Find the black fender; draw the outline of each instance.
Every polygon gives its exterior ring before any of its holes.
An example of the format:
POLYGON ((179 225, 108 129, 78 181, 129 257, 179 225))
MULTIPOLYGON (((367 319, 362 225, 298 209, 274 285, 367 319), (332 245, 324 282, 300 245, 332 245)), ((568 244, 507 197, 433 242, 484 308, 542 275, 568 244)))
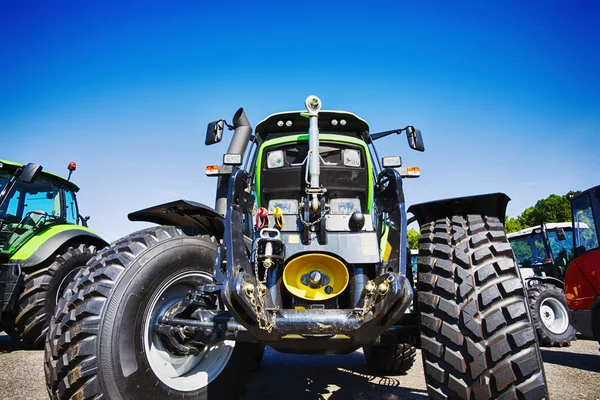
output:
POLYGON ((420 225, 440 219, 445 218, 450 218, 453 216, 482 215, 499 218, 502 223, 504 223, 506 214, 506 208, 510 199, 505 193, 494 193, 488 194, 446 199, 431 202, 416 204, 409 207, 408 211, 413 214, 420 225))
POLYGON ((205 234, 210 234, 219 239, 223 239, 224 229, 224 217, 216 212, 214 209, 203 204, 186 200, 177 200, 175 201, 151 207, 130 213, 127 218, 131 221, 142 221, 154 223, 159 225, 178 226, 198 229, 205 234))
POLYGON ((59 233, 49 238, 34 251, 32 255, 25 259, 11 259, 11 262, 18 263, 22 269, 34 267, 44 262, 54 255, 61 248, 67 246, 74 246, 78 244, 84 244, 96 246, 99 249, 106 247, 108 243, 97 235, 87 230, 74 228, 59 233))
POLYGON ((532 286, 536 283, 541 282, 541 283, 550 284, 559 288, 564 291, 564 282, 556 278, 550 277, 531 276, 529 277, 524 279, 528 286, 532 286))

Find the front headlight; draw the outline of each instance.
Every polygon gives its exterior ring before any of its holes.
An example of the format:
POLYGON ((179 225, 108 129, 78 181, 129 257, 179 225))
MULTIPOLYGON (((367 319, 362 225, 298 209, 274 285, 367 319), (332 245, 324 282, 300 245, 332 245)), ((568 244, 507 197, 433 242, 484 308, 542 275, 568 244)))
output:
POLYGON ((269 152, 267 156, 267 164, 268 168, 278 168, 283 167, 284 163, 284 159, 283 152, 282 150, 277 150, 275 151, 269 152))
POLYGON ((350 149, 345 149, 343 153, 344 164, 345 166, 356 167, 360 167, 360 153, 358 150, 350 149))
POLYGON ((352 214, 357 211, 360 212, 361 210, 360 199, 340 198, 342 199, 332 199, 330 202, 330 214, 335 215, 348 215, 352 214))

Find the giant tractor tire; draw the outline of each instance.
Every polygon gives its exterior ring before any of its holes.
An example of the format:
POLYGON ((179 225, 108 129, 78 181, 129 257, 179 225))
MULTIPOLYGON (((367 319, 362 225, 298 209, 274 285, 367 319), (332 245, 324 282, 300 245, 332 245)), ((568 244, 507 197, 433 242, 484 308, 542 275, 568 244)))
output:
POLYGON ((96 247, 83 244, 71 247, 57 255, 54 261, 50 265, 24 275, 23 291, 19 298, 17 315, 10 333, 13 339, 22 341, 26 345, 36 348, 42 348, 45 342, 50 318, 53 314, 59 299, 68 285, 72 281, 79 270, 85 267, 86 263, 96 254, 96 247))
POLYGON ((129 399, 170 398, 203 399, 233 399, 243 390, 246 379, 256 362, 259 345, 224 341, 206 347, 197 355, 172 354, 153 330, 154 325, 163 313, 176 307, 192 289, 203 283, 212 282, 211 273, 216 252, 216 241, 210 236, 187 236, 180 228, 164 226, 146 229, 126 237, 105 248, 69 288, 52 319, 45 356, 45 369, 48 391, 52 399, 91 398, 129 399))
POLYGON ((433 399, 542 399, 548 397, 544 371, 534 328, 532 324, 524 288, 501 222, 497 218, 474 216, 458 216, 423 224, 419 240, 418 277, 417 292, 420 317, 422 354, 428 394, 433 399))
POLYGON ((538 338, 541 345, 562 347, 569 346, 571 341, 575 339, 575 330, 569 321, 566 300, 564 293, 561 289, 553 285, 545 284, 536 284, 527 288, 530 310, 534 326, 538 335, 538 338))

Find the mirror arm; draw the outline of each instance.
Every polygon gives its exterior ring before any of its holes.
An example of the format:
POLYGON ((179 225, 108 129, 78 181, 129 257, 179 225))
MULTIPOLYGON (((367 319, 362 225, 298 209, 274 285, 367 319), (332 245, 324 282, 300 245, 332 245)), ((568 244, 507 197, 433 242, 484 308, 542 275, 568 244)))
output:
POLYGON ((372 142, 381 138, 385 137, 394 133, 399 134, 406 130, 406 128, 402 129, 398 129, 381 132, 373 134, 370 135, 371 142, 372 142))
POLYGON ((400 129, 396 129, 382 132, 375 133, 370 135, 371 143, 375 140, 388 136, 395 133, 400 134, 406 131, 408 135, 412 129, 412 131, 414 131, 414 127, 410 125, 409 125, 404 128, 400 129))

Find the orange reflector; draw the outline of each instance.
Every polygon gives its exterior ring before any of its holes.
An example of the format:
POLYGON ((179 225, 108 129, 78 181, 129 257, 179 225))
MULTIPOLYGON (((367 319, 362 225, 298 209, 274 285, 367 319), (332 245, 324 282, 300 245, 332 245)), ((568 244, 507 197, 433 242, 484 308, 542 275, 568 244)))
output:
POLYGON ((552 262, 551 258, 546 258, 544 262, 547 263, 551 263, 552 262))
POLYGON ((219 166, 217 165, 209 165, 211 166, 206 166, 206 175, 209 176, 214 175, 218 175, 219 171, 219 166))
POLYGON ((420 174, 420 168, 418 167, 407 167, 407 172, 412 173, 420 174))

